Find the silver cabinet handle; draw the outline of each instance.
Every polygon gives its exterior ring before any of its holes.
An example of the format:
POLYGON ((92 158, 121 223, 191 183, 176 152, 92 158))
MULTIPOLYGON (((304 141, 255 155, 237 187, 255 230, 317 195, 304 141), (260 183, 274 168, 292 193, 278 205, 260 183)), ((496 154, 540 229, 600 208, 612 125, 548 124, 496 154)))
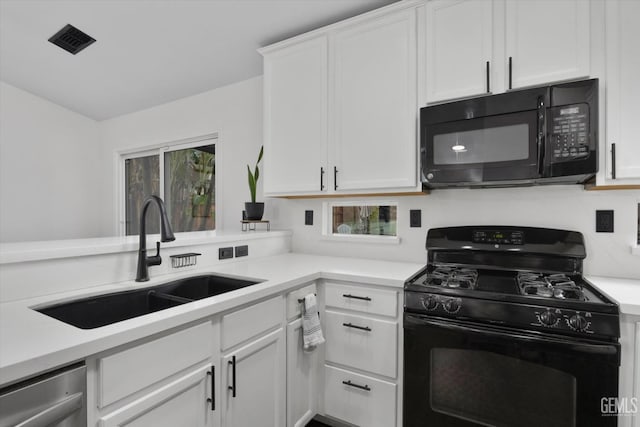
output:
POLYGON ((61 401, 18 424, 14 427, 45 427, 55 425, 68 417, 78 410, 82 408, 83 398, 83 393, 76 393, 61 401))

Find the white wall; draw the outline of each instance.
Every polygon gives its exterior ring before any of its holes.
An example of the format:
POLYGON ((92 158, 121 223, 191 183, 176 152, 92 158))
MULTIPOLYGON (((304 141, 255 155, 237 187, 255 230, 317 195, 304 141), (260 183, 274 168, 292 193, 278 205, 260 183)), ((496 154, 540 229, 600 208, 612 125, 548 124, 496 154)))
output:
MULTIPOLYGON (((245 202, 250 200, 247 181, 246 164, 255 164, 262 141, 262 77, 258 77, 144 110, 99 123, 103 152, 102 157, 109 162, 106 179, 115 183, 115 167, 114 154, 120 150, 150 146, 219 132, 220 139, 216 147, 216 175, 219 205, 217 229, 240 230, 240 221, 245 202)), ((115 202, 116 189, 113 185, 109 192, 115 202)), ((261 181, 259 181, 258 198, 261 199, 261 181)), ((115 234, 115 227, 110 234, 115 234)))
POLYGON ((293 230, 292 251, 350 257, 365 257, 378 259, 426 262, 425 242, 427 230, 432 227, 463 225, 503 225, 536 226, 580 231, 584 234, 587 252, 584 269, 587 274, 640 279, 640 256, 632 255, 630 249, 637 239, 638 210, 637 205, 640 201, 640 191, 584 191, 581 186, 552 186, 505 189, 467 189, 435 190, 430 195, 376 199, 398 201, 398 233, 402 241, 399 245, 385 244, 360 244, 330 241, 322 238, 322 200, 270 200, 273 210, 278 212, 276 226, 293 230), (595 210, 614 209, 614 233, 595 233, 595 210), (409 228, 409 209, 422 209, 422 228, 409 228), (314 210, 314 226, 304 226, 304 210, 314 210))
POLYGON ((103 236, 108 230, 111 200, 103 198, 105 181, 103 170, 104 163, 98 154, 98 129, 95 121, 0 81, 0 242, 27 241, 103 236))

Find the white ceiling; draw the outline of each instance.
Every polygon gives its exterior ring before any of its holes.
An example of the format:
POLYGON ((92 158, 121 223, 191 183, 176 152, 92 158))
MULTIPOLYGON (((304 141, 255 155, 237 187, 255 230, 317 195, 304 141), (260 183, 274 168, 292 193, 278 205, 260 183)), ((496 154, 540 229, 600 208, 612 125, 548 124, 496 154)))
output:
POLYGON ((96 120, 107 119, 202 92, 262 74, 262 59, 256 49, 301 33, 392 3, 398 0, 0 0, 0 80, 20 88, 96 120), (90 35, 98 41, 75 56, 48 42, 49 38, 66 24, 70 24, 90 35))

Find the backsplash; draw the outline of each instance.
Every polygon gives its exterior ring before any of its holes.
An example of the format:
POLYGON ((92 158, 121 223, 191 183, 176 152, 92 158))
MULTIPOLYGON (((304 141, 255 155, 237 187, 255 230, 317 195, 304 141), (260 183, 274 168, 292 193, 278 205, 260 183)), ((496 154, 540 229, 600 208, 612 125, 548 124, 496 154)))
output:
POLYGON ((461 225, 500 225, 535 226, 579 231, 584 235, 587 252, 584 268, 585 274, 640 279, 640 257, 631 253, 631 247, 637 244, 638 228, 638 203, 640 199, 640 191, 585 191, 580 185, 490 189, 468 189, 434 190, 431 194, 422 196, 376 198, 376 202, 383 201, 398 201, 398 230, 399 244, 389 244, 338 242, 324 239, 322 235, 322 209, 327 200, 317 199, 288 200, 284 199, 267 199, 267 216, 277 219, 276 227, 294 230, 292 247, 295 252, 416 262, 426 262, 425 238, 428 228, 461 225), (595 233, 595 210, 613 210, 615 214, 615 231, 611 233, 595 233), (421 227, 410 227, 410 210, 422 210, 421 227), (312 226, 304 226, 305 210, 313 210, 316 218, 312 226))
MULTIPOLYGON (((86 239, 82 255, 73 254, 60 258, 33 257, 23 256, 27 261, 19 261, 17 256, 6 252, 7 245, 3 245, 2 262, 0 270, 0 302, 5 302, 45 295, 80 290, 84 290, 103 285, 122 283, 139 286, 134 280, 136 276, 137 248, 124 247, 121 251, 113 251, 97 254, 94 239, 86 239)), ((162 265, 149 267, 150 282, 144 282, 150 285, 168 278, 172 274, 206 271, 224 263, 235 262, 237 258, 219 260, 219 248, 248 246, 248 255, 243 255, 239 260, 244 260, 290 252, 291 244, 290 233, 274 231, 270 233, 237 233, 237 240, 232 235, 221 238, 212 237, 206 241, 188 245, 180 244, 179 240, 172 246, 163 246, 161 250, 162 265), (179 268, 172 267, 171 256, 185 253, 196 252, 201 254, 196 265, 179 268)), ((76 240, 77 245, 82 244, 83 240, 76 240)), ((72 250, 77 250, 80 246, 75 246, 72 250)))

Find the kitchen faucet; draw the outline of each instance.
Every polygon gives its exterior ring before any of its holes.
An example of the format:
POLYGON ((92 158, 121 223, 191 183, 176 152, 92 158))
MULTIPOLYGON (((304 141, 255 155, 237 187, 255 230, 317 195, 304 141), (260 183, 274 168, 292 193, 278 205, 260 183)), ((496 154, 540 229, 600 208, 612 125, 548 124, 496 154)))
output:
POLYGON ((156 256, 147 257, 146 252, 146 214, 148 207, 151 202, 155 202, 160 212, 161 230, 161 242, 175 241, 175 237, 172 231, 167 215, 164 203, 159 196, 151 195, 144 201, 141 214, 139 232, 140 240, 138 254, 137 275, 135 280, 138 282, 149 281, 148 266, 160 265, 162 261, 160 254, 160 242, 156 242, 156 256))

